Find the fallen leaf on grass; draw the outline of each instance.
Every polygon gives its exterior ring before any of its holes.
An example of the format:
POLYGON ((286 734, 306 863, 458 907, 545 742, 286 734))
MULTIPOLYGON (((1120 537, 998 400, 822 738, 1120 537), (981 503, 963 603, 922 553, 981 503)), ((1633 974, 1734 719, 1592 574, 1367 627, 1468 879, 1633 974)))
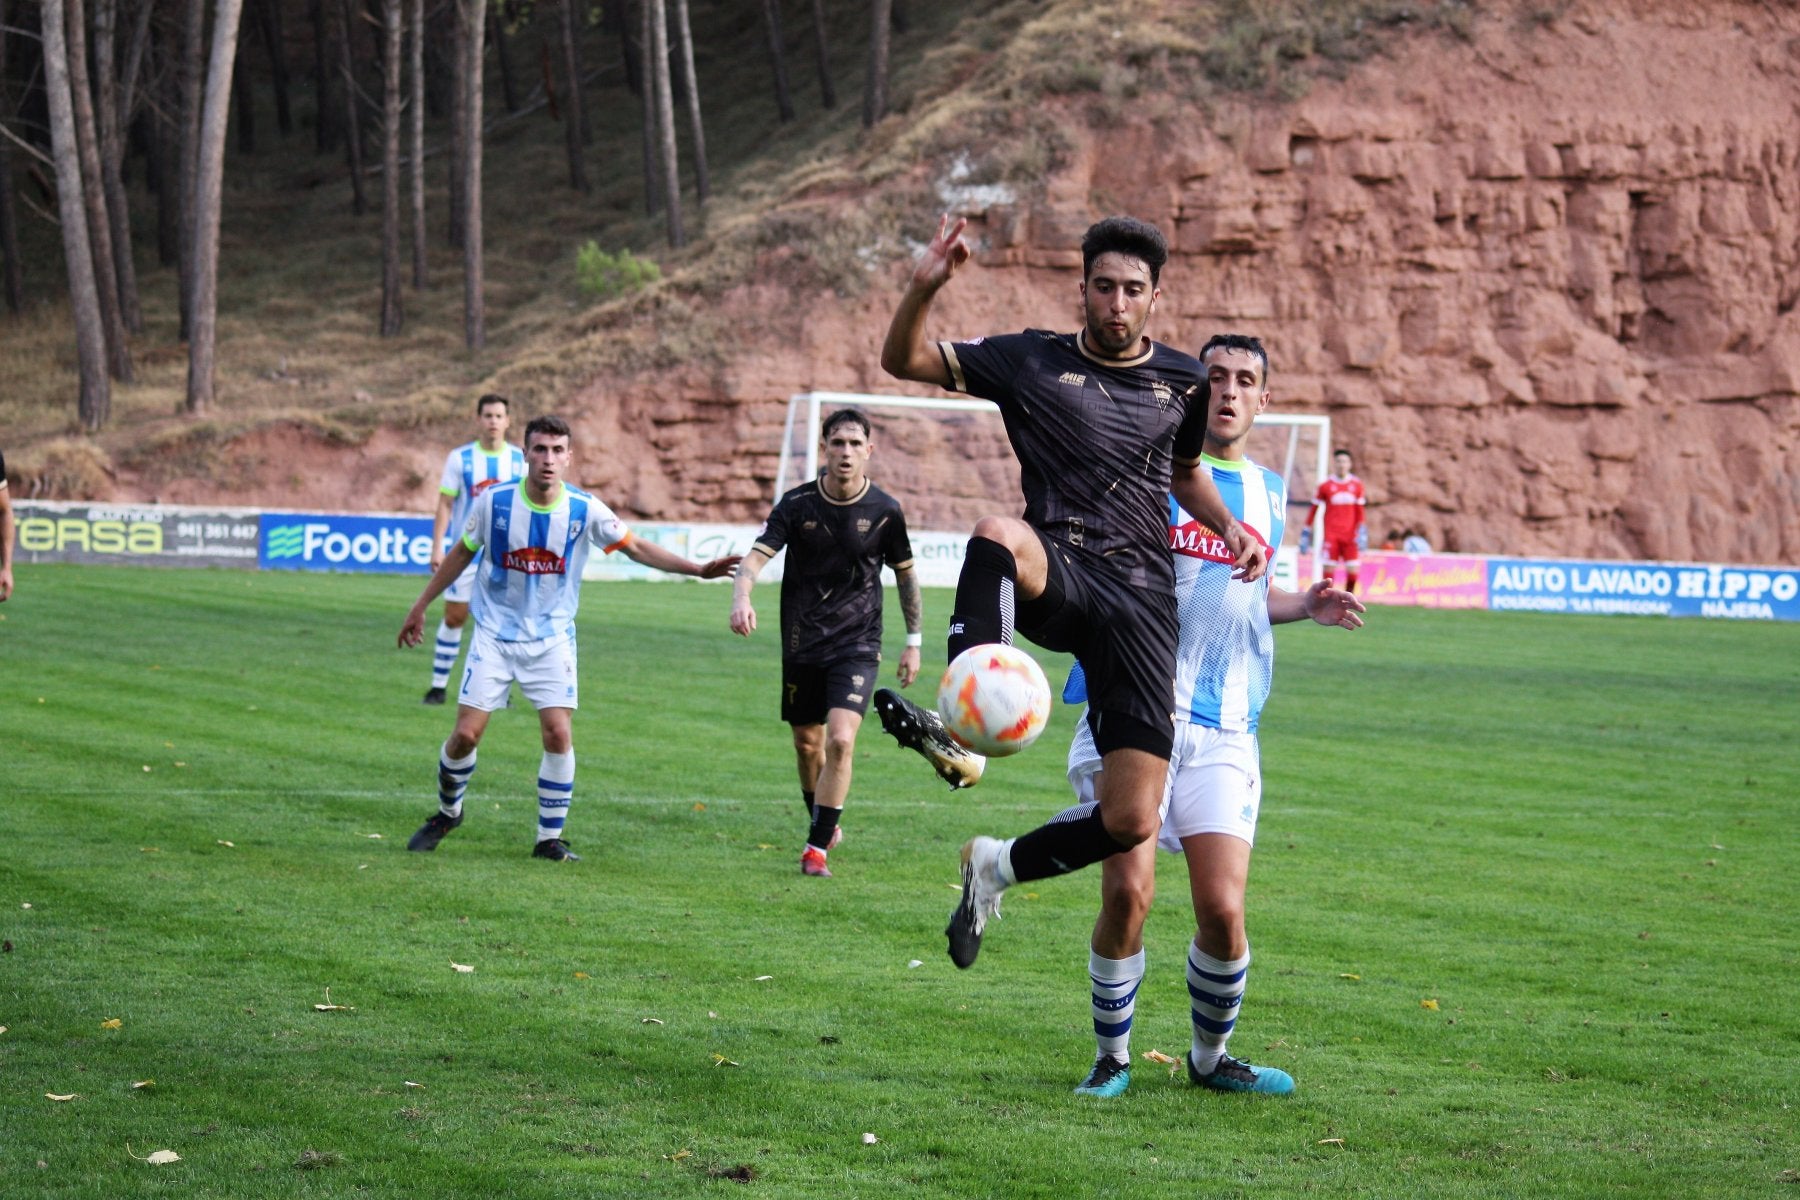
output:
POLYGON ((863 1144, 868 1145, 878 1144, 880 1140, 873 1132, 864 1132, 861 1137, 863 1144))
POLYGON ((330 990, 326 987, 325 992, 326 1002, 322 1004, 316 1004, 312 1007, 317 1011, 325 1012, 338 1011, 353 1011, 355 1007, 333 1004, 330 1000, 330 990))
POLYGON ((1420 1000, 1420 1008, 1433 1011, 1438 1011, 1440 1007, 1438 1000, 1434 998, 1429 998, 1420 1000))
POLYGON ((100 1027, 104 1029, 118 1029, 122 1027, 122 1019, 116 1018, 111 1018, 100 1023, 100 1027))
POLYGON ((693 804, 692 811, 697 812, 702 812, 706 811, 706 805, 700 801, 693 804))
POLYGON ((769 975, 756 976, 754 981, 760 982, 773 980, 774 976, 769 975))
POLYGON ((670 1155, 664 1155, 663 1158, 670 1161, 680 1161, 692 1155, 692 1151, 684 1148, 670 1155))
POLYGON ((645 1024, 664 1025, 664 1022, 660 1019, 652 1017, 646 1017, 641 1019, 641 1023, 645 1024))
POLYGON ((588 972, 577 971, 572 974, 574 978, 583 980, 591 978, 588 972))
POLYGON ((21 908, 29 910, 33 908, 32 903, 28 902, 21 902, 21 908))
POLYGON ((425 1088, 426 1085, 412 1081, 403 1081, 403 1086, 408 1088, 421 1089, 425 1088))
POLYGON ((218 839, 215 844, 229 848, 235 848, 234 843, 228 840, 218 839))
POLYGON ((171 1150, 159 1150, 151 1152, 148 1156, 139 1157, 132 1151, 129 1142, 126 1146, 128 1155, 134 1159, 154 1165, 164 1165, 175 1162, 181 1161, 180 1155, 171 1150))
POLYGON ((158 847, 150 846, 145 847, 140 847, 140 853, 157 853, 161 851, 158 847))
POLYGON ((367 840, 383 840, 383 835, 379 833, 372 833, 363 835, 367 840))
POLYGON ((715 1052, 712 1055, 715 1067, 722 1066, 741 1067, 741 1063, 731 1060, 723 1055, 715 1052))
POLYGON ((1362 977, 1358 974, 1352 973, 1340 973, 1337 978, 1353 981, 1360 981, 1362 977))
POLYGON ((471 965, 462 964, 452 961, 449 965, 455 971, 459 973, 474 973, 475 967, 471 965))
POLYGON ((1167 1065, 1176 1064, 1179 1060, 1160 1051, 1153 1049, 1142 1053, 1141 1057, 1145 1060, 1167 1065))
POLYGON ((144 1079, 146 1080, 134 1081, 130 1086, 132 1090, 137 1090, 150 1088, 154 1086, 154 1079, 144 1079))
POLYGON ((907 965, 909 969, 914 969, 923 965, 922 960, 914 959, 908 961, 907 965))
MULTIPOLYGON (((714 1011, 709 1011, 708 1014, 709 1019, 718 1019, 718 1014, 714 1011)), ((4 1032, 4 1027, 0 1027, 0 1032, 4 1032)))
POLYGON ((0 1034, 3 1034, 7 1032, 8 1027, 0 1024, 0 1034))
POLYGON ((758 843, 756 849, 763 851, 771 850, 776 848, 773 844, 765 843, 758 843))
POLYGON ((1331 1145, 1342 1146, 1346 1143, 1343 1138, 1328 1138, 1321 1139, 1315 1144, 1322 1145, 1331 1145))
POLYGON ((63 1094, 45 1093, 46 1099, 57 1102, 64 1102, 71 1101, 76 1098, 78 1094, 63 1094))

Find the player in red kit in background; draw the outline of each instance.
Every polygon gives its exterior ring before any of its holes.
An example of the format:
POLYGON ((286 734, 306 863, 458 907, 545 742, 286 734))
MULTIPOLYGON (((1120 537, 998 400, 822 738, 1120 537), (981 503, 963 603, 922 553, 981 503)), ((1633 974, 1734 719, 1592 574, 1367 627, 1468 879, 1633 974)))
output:
POLYGON ((1366 497, 1362 481, 1352 473, 1353 460, 1350 451, 1340 447, 1333 453, 1333 474, 1320 483, 1300 538, 1300 553, 1307 553, 1311 547, 1313 525, 1320 509, 1324 508, 1323 567, 1322 576, 1327 583, 1334 582, 1339 565, 1345 568, 1345 589, 1354 593, 1359 576, 1359 555, 1367 540, 1365 520, 1366 497))

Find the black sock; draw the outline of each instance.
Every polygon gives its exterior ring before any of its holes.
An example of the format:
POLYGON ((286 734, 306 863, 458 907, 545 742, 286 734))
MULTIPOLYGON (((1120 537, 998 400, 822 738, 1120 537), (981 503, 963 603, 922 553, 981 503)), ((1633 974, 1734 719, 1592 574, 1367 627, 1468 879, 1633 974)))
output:
POLYGON ((815 793, 810 790, 803 790, 802 794, 803 804, 805 805, 809 821, 811 820, 814 814, 815 804, 815 793))
POLYGON ((822 850, 826 850, 837 827, 841 813, 841 809, 818 805, 814 810, 812 826, 808 838, 808 845, 822 850))
POLYGON ((949 659, 953 660, 963 651, 972 646, 1012 641, 1014 617, 1014 593, 1017 571, 1016 558, 1004 545, 986 538, 972 537, 968 543, 957 586, 948 642, 949 659))
POLYGON ((1128 849, 1107 833, 1097 808, 1090 815, 1071 821, 1054 822, 1040 827, 1014 840, 1010 858, 1013 874, 1018 883, 1070 873, 1128 849))

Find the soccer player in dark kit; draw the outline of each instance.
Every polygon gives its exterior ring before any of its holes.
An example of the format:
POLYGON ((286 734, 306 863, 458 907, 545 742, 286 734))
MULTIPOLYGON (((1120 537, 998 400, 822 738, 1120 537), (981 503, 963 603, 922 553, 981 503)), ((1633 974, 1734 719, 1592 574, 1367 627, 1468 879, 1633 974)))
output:
POLYGON ((902 688, 918 676, 921 654, 921 593, 901 504, 870 481, 865 470, 873 450, 873 433, 865 415, 846 408, 827 417, 821 431, 824 472, 781 497, 738 569, 729 621, 732 631, 748 638, 758 626, 751 593, 759 573, 784 547, 787 552, 780 592, 782 659, 781 717, 791 728, 809 829, 799 866, 806 876, 831 877, 826 857, 842 836, 839 821, 850 788, 856 739, 880 666, 882 630, 882 565, 893 568, 907 636, 895 673, 902 688))
MULTIPOLYGON (((1144 331, 1160 297, 1159 276, 1169 254, 1160 230, 1131 217, 1110 217, 1090 227, 1083 239, 1082 330, 1069 335, 1036 330, 959 342, 927 342, 924 321, 936 294, 971 257, 962 219, 944 219, 914 268, 883 345, 881 364, 891 375, 991 400, 999 405, 1021 473, 1025 515, 984 517, 973 530, 956 591, 948 647, 951 659, 969 646, 1011 641, 1015 628, 1046 649, 1075 654, 1089 679, 1089 721, 1104 764, 1097 809, 1083 820, 1043 826, 1015 839, 973 838, 962 849, 962 897, 947 926, 950 958, 963 969, 975 962, 983 932, 1008 885, 1077 871, 1154 836, 1173 739, 1173 691, 1178 625, 1165 507, 1169 493, 1219 537, 1244 579, 1262 575, 1270 553, 1265 538, 1239 524, 1200 465, 1208 395, 1204 369, 1194 357, 1149 339, 1144 331)), ((887 732, 924 755, 949 779, 941 718, 884 689, 874 700, 887 732)))

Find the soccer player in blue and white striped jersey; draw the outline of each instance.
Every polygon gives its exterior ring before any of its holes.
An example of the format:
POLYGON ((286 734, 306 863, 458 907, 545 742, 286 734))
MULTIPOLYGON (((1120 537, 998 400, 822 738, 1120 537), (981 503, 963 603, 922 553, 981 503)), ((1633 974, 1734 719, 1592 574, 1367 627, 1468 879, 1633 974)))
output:
MULTIPOLYGON (((431 568, 435 571, 445 557, 449 532, 459 537, 475 499, 490 486, 522 478, 525 472, 524 452, 504 439, 510 423, 510 400, 499 394, 484 394, 477 402, 479 437, 450 451, 445 460, 433 526, 431 568)), ((462 628, 467 619, 476 570, 473 563, 445 590, 443 615, 436 634, 430 687, 423 697, 424 704, 437 705, 445 702, 448 682, 461 647, 462 628)))
MULTIPOLYGON (((1102 870, 1102 906, 1090 943, 1089 967, 1097 1057, 1077 1093, 1116 1097, 1129 1084, 1129 1041, 1136 996, 1144 974, 1143 925, 1154 893, 1155 845, 1187 856, 1197 930, 1186 957, 1193 1038, 1186 1063, 1190 1081, 1215 1090, 1283 1094, 1294 1089, 1291 1076, 1277 1068, 1250 1065, 1227 1054, 1250 964, 1243 901, 1261 792, 1257 725, 1272 682, 1274 647, 1271 625, 1306 619, 1351 629, 1361 626, 1364 607, 1352 594, 1320 582, 1302 594, 1234 577, 1231 553, 1224 540, 1169 499, 1169 530, 1180 624, 1174 692, 1176 730, 1159 837, 1106 860, 1102 870)), ((1210 394, 1202 461, 1235 519, 1271 547, 1281 543, 1287 497, 1281 476, 1248 460, 1245 444, 1255 419, 1268 404, 1266 352, 1257 338, 1221 334, 1201 351, 1210 394)), ((1068 775, 1081 801, 1092 802, 1102 762, 1085 719, 1070 750, 1068 775)), ((1090 805, 1083 802, 1062 816, 1074 820, 1090 805)))
POLYGON ((570 426, 557 416, 539 416, 525 427, 525 479, 490 487, 476 499, 465 522, 461 539, 452 547, 409 612, 397 639, 403 648, 422 643, 426 608, 472 563, 477 573, 472 605, 476 628, 459 692, 456 724, 439 751, 438 809, 409 841, 408 850, 429 851, 462 822, 464 796, 491 713, 504 705, 514 682, 539 713, 543 752, 538 778, 538 820, 533 856, 558 861, 575 861, 562 833, 573 792, 572 713, 579 704, 575 625, 583 567, 594 544, 661 571, 713 579, 731 573, 741 557, 731 554, 700 565, 634 535, 625 523, 595 496, 564 482, 572 458, 570 426))

